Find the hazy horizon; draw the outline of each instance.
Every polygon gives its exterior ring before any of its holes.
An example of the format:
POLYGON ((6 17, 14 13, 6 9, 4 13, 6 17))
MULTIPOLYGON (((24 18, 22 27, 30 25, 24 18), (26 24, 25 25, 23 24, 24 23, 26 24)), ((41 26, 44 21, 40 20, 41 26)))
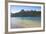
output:
POLYGON ((15 5, 11 5, 10 8, 11 13, 16 13, 22 10, 23 8, 25 11, 29 10, 30 11, 31 10, 36 11, 34 10, 39 11, 41 11, 41 7, 39 6, 21 6, 15 5))

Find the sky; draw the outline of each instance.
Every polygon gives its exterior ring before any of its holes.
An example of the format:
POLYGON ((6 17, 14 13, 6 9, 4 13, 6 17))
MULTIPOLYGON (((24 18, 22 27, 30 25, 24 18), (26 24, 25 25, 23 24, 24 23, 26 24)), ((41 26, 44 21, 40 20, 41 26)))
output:
POLYGON ((39 6, 22 6, 18 5, 20 6, 16 5, 11 5, 10 8, 11 13, 15 13, 20 12, 23 8, 25 11, 30 10, 28 11, 32 10, 35 11, 33 10, 40 11, 41 11, 41 7, 39 6))

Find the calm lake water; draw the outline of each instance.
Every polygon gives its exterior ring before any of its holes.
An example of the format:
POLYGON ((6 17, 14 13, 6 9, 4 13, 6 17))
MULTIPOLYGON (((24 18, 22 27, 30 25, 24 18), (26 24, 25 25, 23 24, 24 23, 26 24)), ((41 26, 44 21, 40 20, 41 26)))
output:
POLYGON ((39 27, 41 26, 41 17, 11 17, 11 28, 28 28, 39 27))

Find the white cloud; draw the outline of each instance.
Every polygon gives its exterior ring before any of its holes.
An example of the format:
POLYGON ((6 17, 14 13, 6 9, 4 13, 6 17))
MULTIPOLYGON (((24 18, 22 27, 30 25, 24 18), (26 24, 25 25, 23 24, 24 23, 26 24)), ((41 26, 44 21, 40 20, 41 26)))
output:
POLYGON ((15 13, 20 12, 20 10, 16 11, 13 11, 12 9, 11 13, 15 13))

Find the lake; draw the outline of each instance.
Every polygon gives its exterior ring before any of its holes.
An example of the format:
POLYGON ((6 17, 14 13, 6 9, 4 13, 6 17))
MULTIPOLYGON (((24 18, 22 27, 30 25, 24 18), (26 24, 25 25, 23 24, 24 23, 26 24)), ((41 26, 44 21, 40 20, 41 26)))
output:
POLYGON ((41 27, 41 17, 11 17, 11 21, 10 19, 11 23, 10 26, 11 24, 11 28, 32 28, 37 27, 41 27))

